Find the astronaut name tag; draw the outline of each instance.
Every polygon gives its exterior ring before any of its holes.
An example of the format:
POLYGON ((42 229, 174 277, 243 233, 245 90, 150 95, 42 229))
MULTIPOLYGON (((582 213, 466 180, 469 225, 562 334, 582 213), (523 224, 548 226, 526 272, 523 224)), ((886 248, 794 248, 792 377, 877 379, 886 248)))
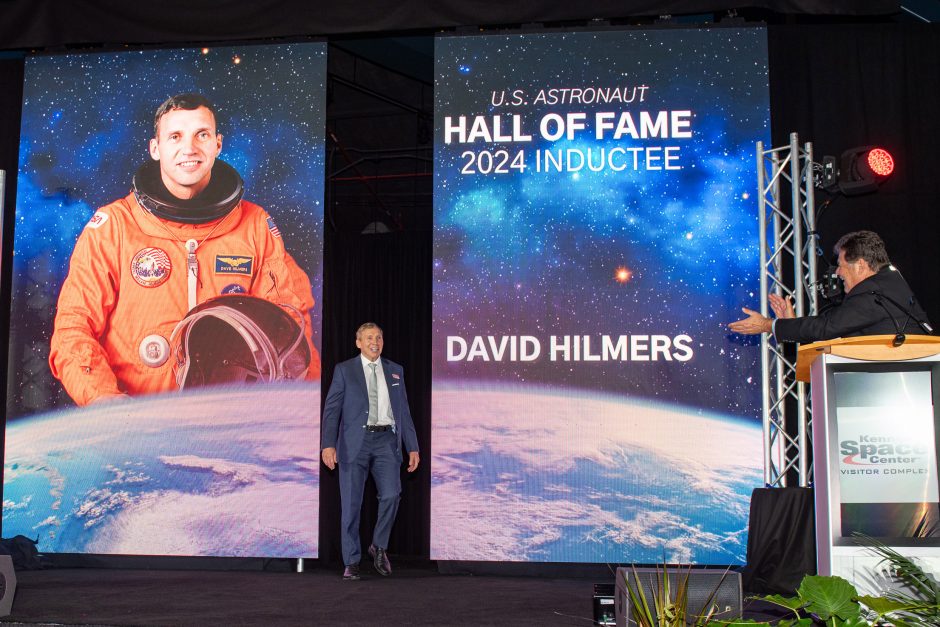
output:
POLYGON ((253 257, 249 256, 235 255, 216 255, 215 260, 215 273, 220 274, 234 274, 250 276, 252 274, 253 262, 253 257))

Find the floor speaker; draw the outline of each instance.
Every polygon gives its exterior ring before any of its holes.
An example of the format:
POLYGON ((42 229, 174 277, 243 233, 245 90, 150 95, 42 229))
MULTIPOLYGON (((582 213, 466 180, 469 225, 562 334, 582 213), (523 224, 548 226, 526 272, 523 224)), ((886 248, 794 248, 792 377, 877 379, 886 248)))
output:
MULTIPOLYGON (((717 619, 731 620, 741 617, 743 610, 743 600, 742 581, 740 573, 722 570, 701 570, 677 567, 667 570, 670 589, 673 597, 679 583, 687 576, 687 588, 686 611, 688 617, 694 617, 706 612, 713 606, 717 608, 713 616, 717 619)), ((627 576, 631 586, 635 586, 634 570, 639 579, 640 585, 651 608, 657 590, 663 586, 663 568, 639 568, 619 567, 616 572, 616 589, 615 610, 617 627, 626 627, 637 622, 630 617, 631 606, 627 589, 627 576)))
POLYGON ((597 625, 613 627, 616 623, 615 610, 614 611, 615 599, 615 585, 612 583, 594 583, 593 610, 594 623, 597 625))
POLYGON ((16 586, 16 577, 13 565, 12 558, 8 555, 0 555, 0 616, 6 616, 10 615, 16 586))

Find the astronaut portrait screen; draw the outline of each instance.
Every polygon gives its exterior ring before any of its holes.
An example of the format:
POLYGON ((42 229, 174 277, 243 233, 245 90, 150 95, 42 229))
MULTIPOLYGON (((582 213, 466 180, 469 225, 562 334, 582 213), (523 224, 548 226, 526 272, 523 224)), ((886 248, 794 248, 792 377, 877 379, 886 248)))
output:
POLYGON ((39 537, 38 550, 48 553, 316 557, 318 548, 320 350, 326 45, 306 43, 31 57, 27 58, 16 196, 3 505, 3 533, 39 537))
POLYGON ((732 564, 745 563, 749 494, 763 482, 758 342, 729 334, 724 324, 737 318, 742 303, 756 303, 759 265, 755 143, 770 133, 766 33, 762 28, 668 29, 440 37, 436 40, 431 558, 460 560, 732 564))

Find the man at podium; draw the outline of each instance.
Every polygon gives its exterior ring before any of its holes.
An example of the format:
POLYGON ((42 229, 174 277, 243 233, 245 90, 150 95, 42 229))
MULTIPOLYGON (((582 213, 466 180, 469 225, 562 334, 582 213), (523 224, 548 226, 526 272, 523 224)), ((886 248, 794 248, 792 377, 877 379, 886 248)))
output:
POLYGON ((744 334, 772 333, 778 342, 797 342, 804 343, 864 335, 896 334, 902 343, 904 334, 932 334, 933 330, 926 315, 898 270, 890 263, 884 243, 878 235, 871 231, 856 231, 845 235, 835 244, 834 251, 838 256, 837 276, 843 281, 845 295, 841 303, 824 310, 817 316, 796 317, 791 300, 772 293, 768 298, 776 319, 771 319, 747 308, 742 308, 747 317, 727 325, 732 332, 744 334))

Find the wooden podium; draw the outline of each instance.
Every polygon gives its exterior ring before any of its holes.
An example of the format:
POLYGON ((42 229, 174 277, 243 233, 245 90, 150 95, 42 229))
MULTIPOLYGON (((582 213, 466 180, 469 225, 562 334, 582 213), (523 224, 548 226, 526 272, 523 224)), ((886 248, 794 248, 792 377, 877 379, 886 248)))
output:
POLYGON ((824 341, 801 345, 798 350, 796 377, 798 381, 811 382, 811 366, 822 354, 831 354, 866 361, 905 361, 940 354, 940 336, 910 335, 900 347, 893 347, 894 335, 870 335, 824 341))
POLYGON ((798 349, 797 380, 811 382, 813 421, 812 427, 817 566, 820 575, 839 575, 854 583, 862 594, 881 594, 895 585, 882 571, 878 559, 852 536, 857 532, 876 538, 936 574, 940 573, 940 489, 937 436, 940 431, 940 337, 909 335, 901 346, 893 347, 894 334, 840 339, 803 345, 798 349))

